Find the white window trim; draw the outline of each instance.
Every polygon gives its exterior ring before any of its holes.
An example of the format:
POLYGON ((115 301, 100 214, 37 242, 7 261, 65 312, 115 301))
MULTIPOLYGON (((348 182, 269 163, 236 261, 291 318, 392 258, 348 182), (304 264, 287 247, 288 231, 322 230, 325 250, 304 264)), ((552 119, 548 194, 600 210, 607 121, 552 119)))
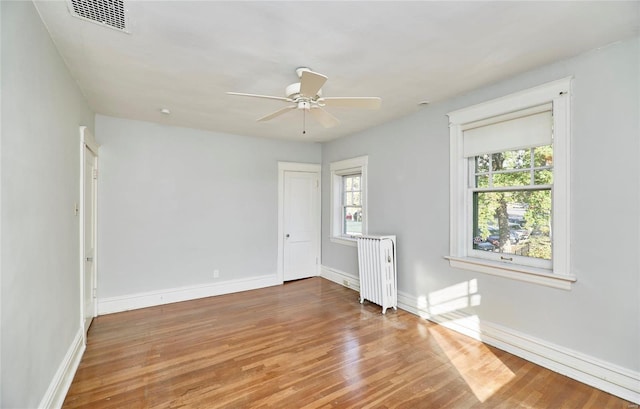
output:
POLYGON ((368 229, 367 190, 367 176, 368 156, 361 156, 353 158, 330 163, 331 183, 330 198, 331 202, 330 225, 330 240, 335 243, 351 246, 357 246, 356 236, 347 236, 342 234, 342 227, 341 223, 342 217, 342 176, 354 173, 361 173, 361 187, 362 225, 362 234, 367 234, 368 229))
POLYGON ((453 267, 569 290, 576 277, 571 274, 570 261, 570 182, 569 178, 570 160, 571 76, 500 98, 449 113, 450 127, 450 200, 451 206, 450 229, 450 254, 447 258, 453 267), (505 262, 497 262, 469 256, 470 230, 470 221, 468 216, 469 190, 468 158, 463 157, 463 128, 466 124, 544 104, 553 102, 554 152, 553 219, 553 269, 542 269, 505 262))

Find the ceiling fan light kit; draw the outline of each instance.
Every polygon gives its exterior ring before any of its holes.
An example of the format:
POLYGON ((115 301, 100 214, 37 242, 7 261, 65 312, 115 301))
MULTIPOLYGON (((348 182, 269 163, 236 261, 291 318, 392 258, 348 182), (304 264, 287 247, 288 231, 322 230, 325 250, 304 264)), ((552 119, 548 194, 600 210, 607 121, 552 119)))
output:
MULTIPOLYGON (((257 119, 257 121, 267 121, 284 114, 292 110, 302 110, 304 115, 308 110, 316 121, 326 128, 330 128, 336 126, 340 121, 331 114, 322 108, 326 106, 372 109, 379 109, 381 104, 381 99, 378 97, 323 97, 321 88, 328 79, 325 75, 314 72, 309 68, 305 67, 300 67, 295 70, 301 82, 293 83, 285 87, 285 97, 243 93, 235 92, 226 92, 230 95, 277 100, 289 103, 289 105, 274 112, 257 119)), ((306 133, 304 122, 305 118, 303 117, 303 134, 306 133)))

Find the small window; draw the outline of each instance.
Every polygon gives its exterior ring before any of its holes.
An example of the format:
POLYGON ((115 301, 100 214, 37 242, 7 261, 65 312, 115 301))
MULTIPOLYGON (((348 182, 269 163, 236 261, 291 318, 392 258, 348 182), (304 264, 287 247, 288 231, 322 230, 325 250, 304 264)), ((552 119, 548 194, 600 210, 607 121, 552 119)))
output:
POLYGON ((577 279, 571 274, 569 252, 570 215, 569 211, 570 109, 570 91, 571 79, 567 78, 450 113, 451 163, 451 185, 450 254, 448 258, 452 267, 461 268, 566 289, 577 279))
POLYGON ((332 191, 331 233, 331 240, 342 244, 355 245, 355 238, 367 232, 366 187, 367 164, 368 160, 366 156, 330 163, 332 191))
POLYGON ((342 213, 343 219, 342 234, 347 236, 362 235, 362 195, 361 184, 362 176, 360 172, 356 174, 342 176, 342 189, 343 193, 342 208, 343 209, 342 213))

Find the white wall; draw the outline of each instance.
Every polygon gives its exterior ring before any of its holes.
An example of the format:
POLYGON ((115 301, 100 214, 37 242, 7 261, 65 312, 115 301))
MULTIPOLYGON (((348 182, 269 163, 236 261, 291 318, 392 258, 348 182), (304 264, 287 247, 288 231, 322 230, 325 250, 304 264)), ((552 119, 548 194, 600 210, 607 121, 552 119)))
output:
POLYGON ((74 214, 74 207, 79 198, 80 156, 79 125, 86 125, 93 129, 93 115, 55 48, 32 2, 2 2, 1 7, 2 114, 1 137, 1 193, 2 201, 0 222, 2 227, 1 260, 1 397, 0 406, 4 408, 34 408, 41 401, 80 328, 79 247, 79 219, 74 214))
POLYGON ((328 166, 330 162, 366 154, 369 158, 368 174, 369 232, 398 234, 399 290, 416 298, 474 279, 478 282, 479 305, 462 308, 462 312, 501 326, 636 372, 640 371, 640 303, 639 212, 640 206, 639 127, 639 40, 635 39, 613 45, 515 77, 450 100, 428 106, 418 113, 363 133, 323 145, 323 265, 357 277, 357 250, 328 241, 329 223, 328 166), (561 78, 574 75, 571 207, 571 256, 573 273, 579 278, 570 292, 452 268, 444 258, 449 248, 449 145, 448 112, 561 78))
POLYGON ((299 143, 229 135, 97 115, 96 120, 96 137, 101 145, 99 186, 98 289, 100 299, 128 296, 151 291, 162 291, 188 286, 210 285, 265 275, 276 276, 277 248, 277 161, 320 163, 321 148, 319 144, 299 143), (219 269, 221 278, 213 279, 213 269, 219 269))

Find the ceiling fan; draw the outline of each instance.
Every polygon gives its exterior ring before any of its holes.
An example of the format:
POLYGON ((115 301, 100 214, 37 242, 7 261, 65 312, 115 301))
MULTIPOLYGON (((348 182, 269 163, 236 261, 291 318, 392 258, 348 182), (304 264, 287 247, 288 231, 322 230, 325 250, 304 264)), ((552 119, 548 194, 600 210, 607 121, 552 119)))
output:
POLYGON ((310 113, 316 121, 326 128, 334 127, 339 123, 338 119, 322 108, 325 107, 346 107, 372 109, 378 109, 381 105, 381 98, 377 97, 323 97, 321 88, 328 79, 325 75, 311 71, 308 67, 302 67, 295 69, 300 81, 289 85, 285 88, 285 97, 252 94, 235 92, 226 92, 230 95, 269 99, 287 102, 288 105, 274 112, 257 119, 257 121, 267 121, 293 110, 303 110, 303 134, 306 133, 304 121, 306 112, 310 113))

